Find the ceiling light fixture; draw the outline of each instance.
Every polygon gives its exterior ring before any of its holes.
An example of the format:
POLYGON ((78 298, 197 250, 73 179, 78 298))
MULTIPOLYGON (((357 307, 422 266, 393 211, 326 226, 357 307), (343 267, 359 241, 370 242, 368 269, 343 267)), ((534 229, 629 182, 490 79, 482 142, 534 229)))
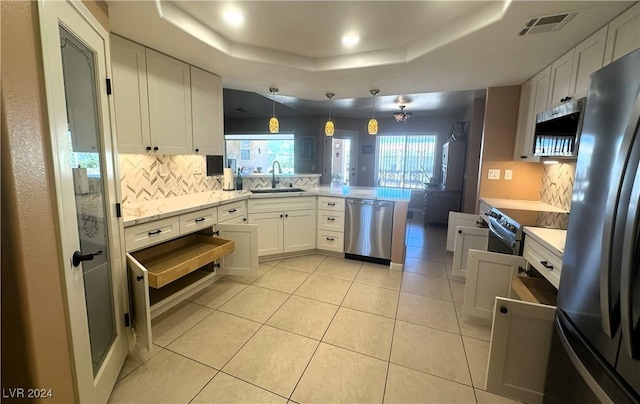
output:
POLYGON ((280 90, 277 88, 269 88, 269 90, 272 94, 273 98, 273 114, 270 120, 269 121, 269 129, 270 133, 278 133, 279 131, 279 122, 276 116, 275 111, 275 97, 276 93, 280 90))
POLYGON ((356 45, 359 41, 360 39, 358 35, 353 34, 350 34, 343 36, 342 41, 343 45, 349 47, 356 45))
POLYGON ((230 25, 234 26, 238 26, 242 25, 244 21, 244 17, 243 16, 240 12, 233 10, 228 10, 223 13, 223 17, 226 22, 230 25))
POLYGON ((328 97, 330 101, 329 108, 329 118, 325 125, 325 135, 329 137, 333 136, 335 131, 334 124, 331 119, 331 110, 332 98, 336 95, 333 93, 326 93, 327 99, 328 97))
POLYGON ((394 113, 394 116, 397 122, 401 122, 399 123, 405 122, 410 118, 412 114, 411 112, 407 113, 404 112, 405 105, 399 105, 400 111, 394 113))
POLYGON ((375 118, 375 96, 379 93, 379 89, 371 89, 370 92, 373 96, 373 98, 372 119, 369 120, 368 125, 368 133, 371 135, 376 135, 378 132, 378 123, 376 119, 375 118))

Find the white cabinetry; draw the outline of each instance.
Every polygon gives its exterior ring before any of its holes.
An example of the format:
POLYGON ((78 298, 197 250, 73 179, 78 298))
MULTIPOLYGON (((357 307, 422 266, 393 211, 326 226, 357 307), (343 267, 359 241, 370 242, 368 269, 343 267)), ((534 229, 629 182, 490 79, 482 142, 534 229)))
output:
POLYGON ((317 226, 317 249, 332 251, 340 253, 344 251, 344 236, 345 208, 345 198, 340 198, 318 196, 318 203, 317 226))
POLYGON ((520 161, 536 162, 540 159, 532 156, 536 114, 545 110, 547 106, 549 95, 549 89, 551 73, 551 65, 543 70, 523 85, 524 93, 521 93, 520 108, 518 118, 519 120, 516 135, 514 155, 514 161, 520 161), (522 98, 528 95, 528 98, 522 98))
POLYGON ((552 63, 550 73, 550 82, 549 87, 547 107, 554 105, 558 105, 565 101, 570 95, 571 74, 573 69, 573 63, 574 49, 573 49, 552 63))
POLYGON ((316 249, 316 197, 297 197, 291 198, 274 197, 248 200, 248 224, 258 224, 258 252, 259 256, 316 249))
MULTIPOLYGON (((459 226, 455 227, 455 234, 454 251, 452 272, 454 276, 467 277, 468 257, 470 250, 481 250, 486 251, 488 247, 489 229, 476 226, 474 223, 473 227, 469 227, 459 226)), ((473 223, 481 221, 478 215, 468 215, 468 219, 475 221, 473 223)))
POLYGON ((608 64, 615 60, 640 47, 640 5, 638 3, 612 21, 608 26, 608 32, 605 50, 604 64, 608 64))
POLYGON ((479 215, 463 213, 459 212, 449 212, 448 221, 447 233, 446 246, 446 251, 454 251, 455 244, 456 240, 457 228, 460 227, 477 227, 481 223, 481 219, 479 215))
POLYGON ((154 151, 164 154, 187 154, 192 153, 192 135, 190 73, 189 65, 149 49, 146 49, 150 128, 154 151))
POLYGON ((587 96, 589 78, 591 74, 603 66, 604 53, 607 34, 607 27, 604 27, 574 48, 570 88, 569 89, 569 95, 576 99, 587 96))
POLYGON ((191 86, 192 108, 193 138, 193 152, 204 155, 222 155, 224 151, 223 148, 223 128, 222 81, 220 77, 192 66, 191 67, 191 86))

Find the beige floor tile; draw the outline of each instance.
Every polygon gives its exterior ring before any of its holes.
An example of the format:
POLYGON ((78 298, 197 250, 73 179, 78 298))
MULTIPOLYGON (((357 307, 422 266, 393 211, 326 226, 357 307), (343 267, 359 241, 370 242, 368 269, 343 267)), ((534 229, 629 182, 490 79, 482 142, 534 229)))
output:
POLYGON ((453 262, 453 252, 448 251, 444 250, 442 253, 444 262, 448 264, 452 264, 453 262))
POLYGON ((287 399, 221 372, 220 371, 195 398, 191 403, 195 404, 218 403, 244 403, 248 404, 257 403, 280 403, 284 404, 287 403, 287 399))
POLYGON ((141 340, 138 340, 134 349, 127 356, 118 376, 117 381, 118 382, 137 368, 142 364, 160 352, 163 348, 152 344, 151 351, 147 350, 147 348, 143 346, 141 340))
POLYGON ((393 334, 394 320, 389 318, 341 307, 338 311, 323 339, 324 342, 378 358, 384 360, 388 360, 390 352, 393 334))
POLYGON ((311 362, 302 377, 292 396, 293 400, 302 403, 378 403, 382 402, 387 368, 386 362, 353 352, 329 345, 321 343, 311 362))
POLYGON ((339 279, 316 275, 312 274, 296 291, 294 294, 300 296, 322 301, 333 304, 338 305, 341 303, 351 284, 351 282, 339 279))
POLYGON ((269 264, 266 262, 260 262, 258 267, 258 271, 255 276, 239 275, 226 275, 225 278, 239 282, 250 284, 265 274, 273 268, 273 265, 269 264))
POLYGON ((328 257, 316 268, 314 274, 327 276, 346 280, 353 281, 362 265, 362 262, 328 257))
POLYGON ((406 258, 414 258, 439 262, 444 262, 442 254, 438 243, 437 246, 435 243, 429 246, 428 244, 423 247, 417 247, 407 246, 406 251, 406 258))
POLYGON ((156 355, 144 363, 116 385, 109 399, 109 403, 187 403, 194 398, 203 387, 210 381, 217 371, 209 367, 166 350, 162 350, 156 355))
POLYGON ((278 266, 276 266, 270 271, 255 281, 253 284, 259 286, 284 292, 289 293, 293 293, 306 279, 309 275, 309 273, 295 270, 278 266))
POLYGON ((460 303, 455 303, 455 307, 458 319, 461 335, 483 340, 488 342, 491 340, 492 320, 478 317, 477 316, 469 315, 463 313, 463 305, 460 303))
POLYGON ((349 290, 341 306, 389 317, 395 318, 398 301, 399 292, 394 290, 356 283, 354 283, 349 290))
POLYGON ((460 332, 453 302, 422 296, 406 293, 401 293, 397 315, 397 319, 408 322, 455 333, 460 332))
POLYGON ((429 277, 409 272, 405 272, 403 276, 401 292, 409 293, 436 298, 449 301, 452 301, 451 290, 447 279, 429 277))
POLYGON ((326 257, 322 255, 306 255, 304 256, 288 258, 281 261, 278 265, 279 266, 297 270, 305 272, 313 272, 323 261, 326 257))
POLYGON ((399 290, 402 279, 402 272, 398 271, 393 271, 386 267, 379 266, 375 267, 368 264, 364 264, 355 279, 355 282, 373 286, 382 287, 395 290, 399 290))
POLYGON ((259 262, 264 264, 272 266, 277 266, 281 261, 282 263, 282 259, 272 259, 268 260, 259 262))
POLYGON ((187 300, 213 309, 217 309, 245 288, 247 287, 247 284, 231 280, 226 278, 223 278, 218 280, 200 292, 188 298, 187 300))
POLYGON ((233 314, 251 320, 263 323, 285 302, 290 295, 285 293, 264 288, 251 285, 242 291, 218 309, 221 311, 233 314))
POLYGON ((324 334, 332 320, 339 306, 310 299, 295 296, 291 296, 267 322, 268 325, 318 340, 320 340, 324 334))
POLYGON ((168 349, 220 370, 227 362, 256 332, 262 324, 218 311, 206 318, 169 345, 168 349))
POLYGON ((415 273, 427 276, 447 279, 447 276, 445 264, 442 262, 432 261, 428 261, 415 258, 405 258, 405 271, 408 272, 415 273))
POLYGON ((470 387, 454 382, 393 364, 390 364, 386 386, 384 403, 462 403, 466 404, 475 402, 474 390, 470 387))
POLYGON ((170 343, 214 311, 212 309, 184 301, 152 320, 152 327, 153 343, 165 347, 170 343))
POLYGON ((409 234, 406 239, 406 244, 407 246, 418 247, 422 248, 425 244, 425 240, 423 236, 421 235, 417 235, 409 234))
POLYGON ((467 364, 461 336, 443 331, 412 324, 401 321, 396 321, 391 357, 391 362, 403 366, 462 383, 471 386, 471 381, 467 364))
POLYGON ((289 397, 317 347, 318 341, 267 326, 263 326, 256 334, 231 360, 224 368, 224 372, 285 397, 289 397))
POLYGON ((521 402, 515 401, 508 398, 504 397, 488 392, 481 390, 476 388, 475 391, 478 404, 517 404, 521 402))
POLYGON ((463 337, 463 341, 467 359, 470 370, 473 386, 476 388, 485 389, 487 366, 488 366, 489 342, 467 337, 463 337))
POLYGON ((457 280, 451 279, 449 281, 452 297, 454 302, 457 303, 463 303, 464 301, 464 295, 465 283, 466 282, 457 280))

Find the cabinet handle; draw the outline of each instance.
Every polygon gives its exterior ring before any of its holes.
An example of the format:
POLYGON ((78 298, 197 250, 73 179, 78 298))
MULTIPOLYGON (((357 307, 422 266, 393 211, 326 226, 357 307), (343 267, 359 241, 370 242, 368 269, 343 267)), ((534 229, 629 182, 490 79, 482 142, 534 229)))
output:
POLYGON ((203 217, 195 219, 195 222, 198 223, 204 221, 205 219, 206 218, 203 217))
POLYGON ((148 235, 151 236, 156 235, 161 233, 163 231, 160 229, 156 229, 158 230, 148 232, 148 235))
POLYGON ((235 209, 230 209, 229 208, 228 213, 234 213, 238 210, 234 208, 235 209))
POLYGON ((285 214, 285 218, 288 218, 288 214, 285 214))
POLYGON ((145 278, 141 275, 137 275, 139 276, 136 276, 136 280, 139 281, 141 281, 145 278))
POLYGON ((330 241, 334 241, 334 238, 328 237, 326 237, 326 240, 330 241))
POLYGON ((508 313, 508 311, 507 307, 503 306, 501 306, 499 310, 500 310, 500 312, 504 314, 508 313))
POLYGON ((525 159, 529 156, 525 155, 521 155, 520 157, 521 159, 525 159))
POLYGON ((458 230, 458 233, 461 234, 462 234, 462 230, 458 230))
POLYGON ((195 151, 197 154, 199 152, 199 148, 196 148, 195 151))
POLYGON ((151 151, 152 150, 151 146, 147 146, 146 149, 147 151, 151 151))
POLYGON ((246 216, 244 219, 243 217, 243 221, 246 222, 247 220, 246 216))
POLYGON ((280 214, 280 218, 283 218, 285 216, 282 214, 280 214))
POLYGON ((335 221, 335 218, 331 217, 328 217, 327 220, 330 221, 335 221))
POLYGON ((540 262, 544 267, 548 269, 553 270, 553 265, 548 264, 548 261, 544 260, 545 261, 540 261, 540 262))
POLYGON ((330 206, 334 206, 337 204, 333 202, 328 202, 327 205, 330 206))
POLYGON ((153 149, 154 151, 158 151, 159 149, 156 145, 153 149))

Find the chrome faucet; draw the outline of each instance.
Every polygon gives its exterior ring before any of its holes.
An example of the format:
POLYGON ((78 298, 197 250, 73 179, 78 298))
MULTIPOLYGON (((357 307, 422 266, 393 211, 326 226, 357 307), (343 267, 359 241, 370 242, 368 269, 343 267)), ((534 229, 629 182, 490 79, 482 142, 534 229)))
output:
POLYGON ((280 164, 277 160, 274 160, 271 171, 272 173, 272 188, 276 188, 276 184, 280 181, 276 179, 275 172, 275 166, 277 163, 278 167, 278 171, 280 175, 282 172, 282 170, 280 164))

